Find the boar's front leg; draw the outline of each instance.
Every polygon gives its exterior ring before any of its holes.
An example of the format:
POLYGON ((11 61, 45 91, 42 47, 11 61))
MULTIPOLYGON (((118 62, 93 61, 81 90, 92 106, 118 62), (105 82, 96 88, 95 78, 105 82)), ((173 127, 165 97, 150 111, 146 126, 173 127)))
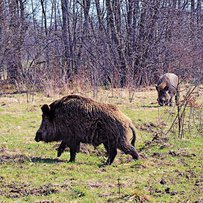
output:
POLYGON ((70 147, 70 158, 69 162, 75 162, 76 152, 78 152, 80 147, 80 142, 74 142, 72 143, 71 143, 69 147, 70 147))
POLYGON ((70 158, 69 162, 75 162, 76 153, 77 149, 76 147, 72 147, 71 145, 70 150, 70 158))
MULTIPOLYGON (((61 155, 65 150, 65 148, 69 146, 66 142, 62 141, 60 145, 57 150, 57 157, 60 157, 61 155)), ((77 153, 80 152, 80 143, 78 143, 77 148, 77 153)))
POLYGON ((57 150, 57 157, 60 157, 61 155, 64 151, 67 146, 67 144, 63 141, 62 141, 58 149, 57 150))
POLYGON ((80 151, 80 141, 77 145, 77 153, 81 152, 80 151))

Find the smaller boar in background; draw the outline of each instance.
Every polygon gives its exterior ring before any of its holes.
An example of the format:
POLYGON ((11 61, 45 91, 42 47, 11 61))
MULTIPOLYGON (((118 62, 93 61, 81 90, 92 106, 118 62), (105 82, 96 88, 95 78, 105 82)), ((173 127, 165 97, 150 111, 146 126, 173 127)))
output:
POLYGON ((172 73, 166 73, 160 77, 156 86, 156 89, 158 93, 158 98, 157 100, 159 105, 161 106, 168 105, 172 106, 172 100, 175 95, 176 106, 179 102, 179 80, 178 76, 172 73))
POLYGON ((108 154, 108 158, 106 162, 108 165, 112 164, 117 153, 118 148, 126 154, 130 154, 134 159, 138 159, 138 154, 135 149, 134 146, 136 139, 135 127, 133 125, 131 120, 127 117, 116 107, 112 105, 97 102, 91 99, 76 95, 69 95, 48 105, 46 104, 42 106, 42 122, 40 127, 36 134, 35 140, 38 142, 41 141, 47 142, 58 141, 62 141, 58 149, 58 155, 59 157, 66 147, 70 147, 70 162, 75 162, 76 153, 79 149, 80 143, 86 143, 91 144, 96 147, 101 144, 103 144, 108 154), (132 132, 133 137, 130 145, 128 141, 128 132, 132 132))

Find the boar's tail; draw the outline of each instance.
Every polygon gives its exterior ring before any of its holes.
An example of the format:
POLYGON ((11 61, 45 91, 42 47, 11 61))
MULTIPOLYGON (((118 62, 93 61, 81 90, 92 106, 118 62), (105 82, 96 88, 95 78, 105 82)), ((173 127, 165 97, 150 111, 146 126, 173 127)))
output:
POLYGON ((136 137, 135 126, 134 128, 133 124, 129 124, 131 125, 129 126, 132 131, 133 135, 131 142, 131 145, 135 146, 136 137))

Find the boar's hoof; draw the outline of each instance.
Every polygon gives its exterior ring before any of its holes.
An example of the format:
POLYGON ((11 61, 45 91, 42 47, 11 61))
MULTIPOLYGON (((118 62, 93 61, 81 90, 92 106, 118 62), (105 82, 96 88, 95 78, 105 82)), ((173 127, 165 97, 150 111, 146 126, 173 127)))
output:
POLYGON ((75 161, 75 159, 70 159, 68 162, 74 163, 75 161))
POLYGON ((104 164, 106 165, 110 165, 112 164, 108 161, 104 164))

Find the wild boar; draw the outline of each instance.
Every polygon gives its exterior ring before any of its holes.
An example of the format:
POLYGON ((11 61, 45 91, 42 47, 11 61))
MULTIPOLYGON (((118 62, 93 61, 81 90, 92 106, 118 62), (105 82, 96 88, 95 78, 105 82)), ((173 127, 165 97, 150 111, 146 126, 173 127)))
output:
POLYGON ((158 93, 158 98, 157 100, 159 105, 161 106, 168 105, 172 106, 172 100, 175 95, 176 106, 179 102, 179 80, 178 76, 173 73, 166 73, 160 77, 156 86, 156 89, 158 93))
POLYGON ((49 105, 45 104, 42 107, 42 123, 36 134, 35 140, 38 142, 41 141, 47 142, 58 141, 62 141, 58 149, 58 156, 60 156, 67 146, 70 148, 70 162, 75 162, 76 153, 79 149, 80 143, 87 143, 96 147, 101 144, 103 144, 107 152, 108 156, 106 163, 108 165, 112 164, 117 153, 118 148, 126 154, 130 154, 134 159, 138 159, 138 154, 135 149, 134 146, 136 138, 135 128, 131 120, 120 111, 115 105, 100 103, 88 98, 77 95, 70 95, 58 100, 49 105), (131 130, 133 135, 131 143, 130 145, 128 139, 128 134, 131 130))

